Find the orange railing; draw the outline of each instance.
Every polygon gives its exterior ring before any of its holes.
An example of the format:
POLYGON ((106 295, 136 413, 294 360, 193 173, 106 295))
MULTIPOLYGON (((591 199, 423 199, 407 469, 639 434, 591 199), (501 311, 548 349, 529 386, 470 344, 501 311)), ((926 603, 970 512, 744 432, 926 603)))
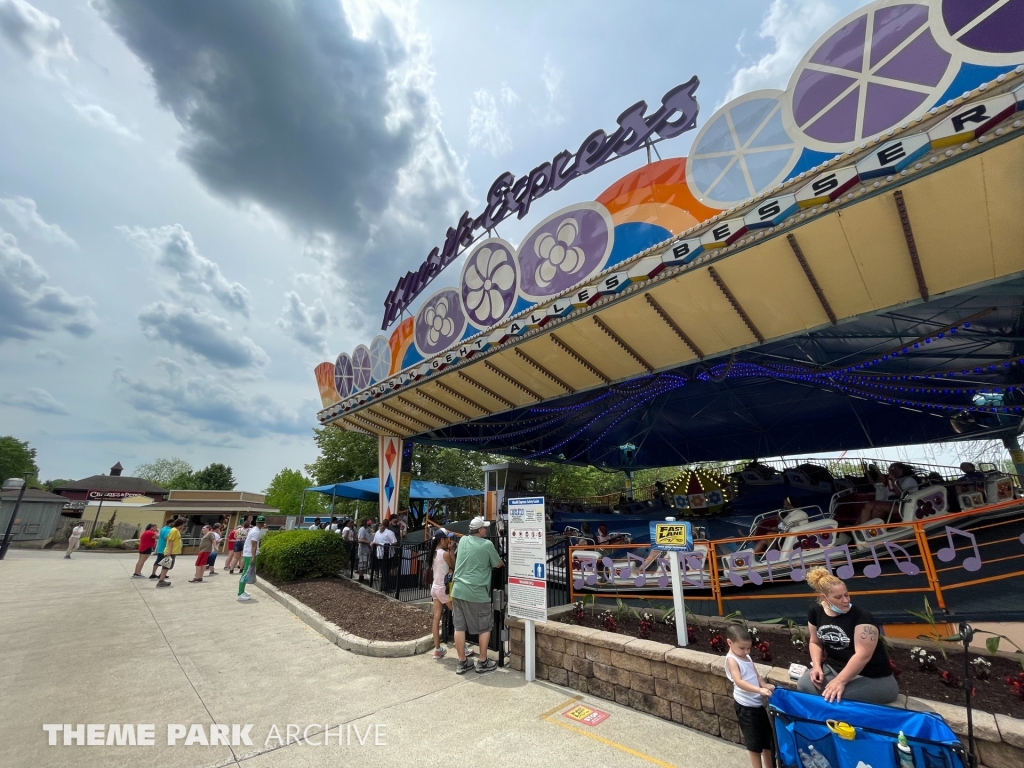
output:
MULTIPOLYGON (((702 564, 703 592, 692 586, 686 587, 686 600, 714 601, 718 615, 725 615, 724 601, 808 598, 808 590, 763 590, 723 593, 723 583, 740 586, 751 582, 751 569, 764 584, 802 583, 802 570, 821 564, 842 575, 852 596, 919 593, 930 594, 939 608, 945 611, 950 591, 1024 576, 1024 500, 1014 499, 967 511, 903 523, 882 524, 721 539, 696 544, 708 548, 702 564), (754 565, 746 554, 757 542, 798 538, 788 557, 754 565), (896 571, 885 572, 879 558, 897 565, 896 571), (864 545, 852 539, 854 531, 867 533, 864 545), (843 533, 852 537, 846 545, 837 545, 837 537, 843 533), (977 572, 978 578, 961 578, 977 572)), ((608 566, 598 557, 597 572, 605 577, 605 583, 599 590, 576 586, 581 577, 580 554, 600 550, 603 556, 650 547, 644 544, 614 545, 577 545, 569 547, 566 575, 571 603, 584 593, 597 597, 665 600, 665 594, 653 595, 635 592, 620 584, 621 593, 607 583, 608 566)), ((651 562, 646 569, 649 578, 651 562)))

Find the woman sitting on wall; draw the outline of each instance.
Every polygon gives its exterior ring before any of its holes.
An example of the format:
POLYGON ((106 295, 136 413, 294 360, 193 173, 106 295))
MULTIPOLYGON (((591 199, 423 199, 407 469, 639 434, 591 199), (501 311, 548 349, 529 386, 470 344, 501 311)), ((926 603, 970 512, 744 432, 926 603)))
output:
POLYGON ((817 592, 817 600, 808 611, 808 626, 811 667, 798 681, 798 690, 803 693, 823 696, 829 703, 845 700, 884 704, 895 701, 899 693, 898 684, 892 672, 889 660, 872 615, 867 611, 853 605, 844 582, 821 566, 808 571, 806 581, 817 592))

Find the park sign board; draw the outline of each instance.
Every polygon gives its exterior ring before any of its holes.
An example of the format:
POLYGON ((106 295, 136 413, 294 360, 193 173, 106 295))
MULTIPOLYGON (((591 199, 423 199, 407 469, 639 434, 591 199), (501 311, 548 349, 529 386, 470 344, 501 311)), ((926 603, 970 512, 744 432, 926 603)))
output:
POLYGON ((520 220, 529 213, 532 203, 549 192, 559 190, 570 181, 595 170, 611 160, 631 153, 642 147, 656 134, 662 139, 670 139, 695 128, 699 107, 694 95, 701 81, 694 75, 686 82, 671 89, 663 96, 661 106, 648 116, 646 101, 638 101, 617 117, 618 128, 610 134, 600 128, 587 136, 575 153, 564 150, 518 179, 510 172, 503 173, 491 184, 484 209, 475 219, 465 210, 456 226, 448 229, 444 244, 433 249, 418 269, 403 276, 384 300, 385 313, 380 330, 386 330, 444 268, 450 265, 464 249, 473 244, 479 231, 489 231, 515 212, 520 220))
POLYGON ((662 551, 692 552, 693 548, 692 528, 689 522, 678 522, 670 520, 664 521, 650 521, 650 538, 652 545, 652 549, 662 551))

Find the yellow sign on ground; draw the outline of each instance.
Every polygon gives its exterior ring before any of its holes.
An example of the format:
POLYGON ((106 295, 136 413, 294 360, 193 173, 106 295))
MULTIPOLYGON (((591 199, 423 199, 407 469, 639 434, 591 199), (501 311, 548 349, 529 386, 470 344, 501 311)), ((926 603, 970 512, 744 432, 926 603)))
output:
POLYGON ((594 709, 584 705, 579 705, 563 713, 565 716, 582 724, 590 726, 595 726, 609 717, 609 713, 594 709))

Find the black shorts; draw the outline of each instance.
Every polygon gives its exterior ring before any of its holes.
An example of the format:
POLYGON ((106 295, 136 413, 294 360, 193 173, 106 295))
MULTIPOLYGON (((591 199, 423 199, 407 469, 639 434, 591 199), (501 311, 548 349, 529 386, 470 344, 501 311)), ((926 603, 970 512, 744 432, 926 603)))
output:
POLYGON ((240 541, 241 540, 237 540, 233 542, 233 551, 238 553, 242 553, 244 545, 244 540, 240 541))
POLYGON ((152 554, 154 550, 155 549, 151 547, 144 550, 139 550, 139 553, 143 555, 147 555, 147 556, 152 554))
POLYGON ((746 749, 750 752, 759 753, 765 750, 773 750, 774 740, 770 721, 765 707, 749 707, 734 701, 735 710, 746 749))

